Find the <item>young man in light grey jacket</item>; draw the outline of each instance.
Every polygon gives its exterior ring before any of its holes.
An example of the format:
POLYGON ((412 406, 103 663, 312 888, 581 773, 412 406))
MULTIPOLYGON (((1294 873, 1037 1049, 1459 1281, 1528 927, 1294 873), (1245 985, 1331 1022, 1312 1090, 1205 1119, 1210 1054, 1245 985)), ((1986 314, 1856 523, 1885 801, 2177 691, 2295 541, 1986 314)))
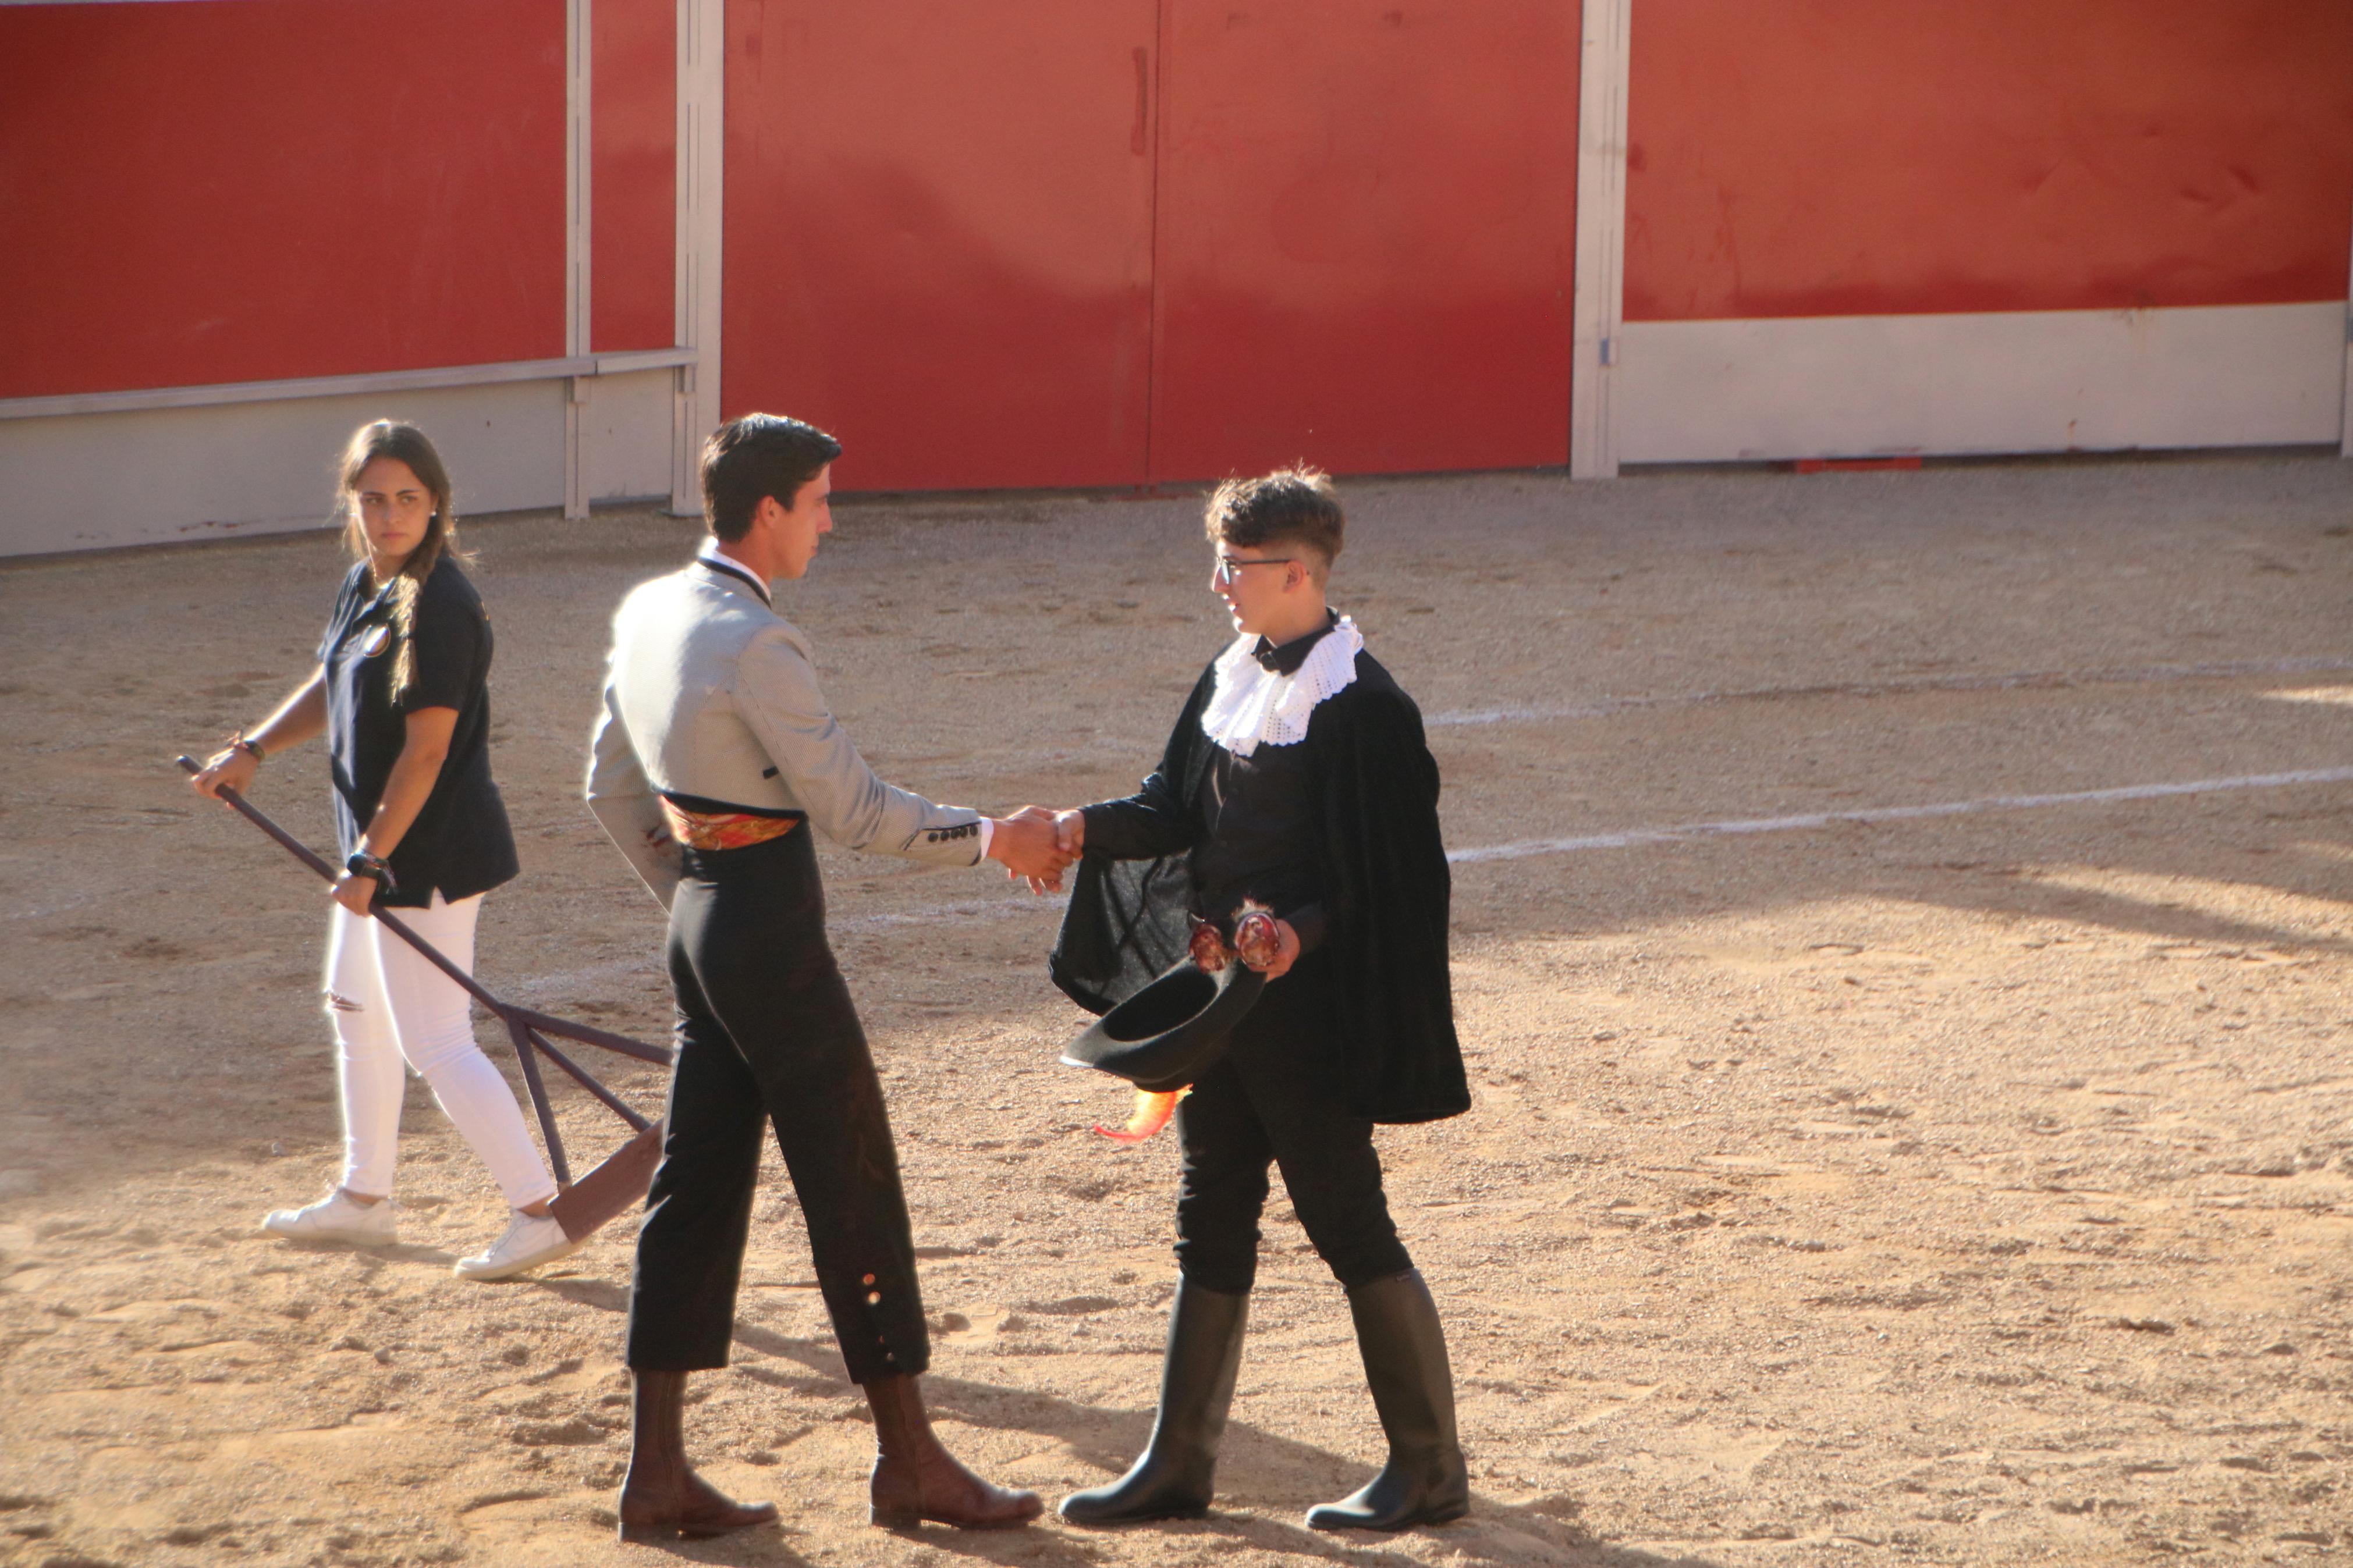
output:
POLYGON ((999 819, 934 803, 877 778, 826 706, 806 636, 773 608, 769 582, 802 576, 829 528, 829 465, 841 448, 830 436, 797 420, 751 414, 726 425, 705 444, 701 474, 711 535, 691 565, 634 589, 619 608, 586 790, 593 811, 670 913, 668 956, 679 1021, 663 1159, 652 1184, 633 1278, 627 1359, 636 1382, 634 1449, 618 1510, 625 1539, 709 1536, 776 1520, 773 1505, 738 1505, 700 1479, 686 1461, 681 1427, 686 1373, 725 1365, 765 1122, 772 1122, 803 1208, 818 1279, 848 1369, 872 1405, 879 1447, 870 1493, 875 1523, 905 1528, 923 1518, 970 1528, 1021 1524, 1041 1511, 1036 1494, 997 1489, 961 1466, 933 1436, 917 1387, 929 1351, 905 1205, 881 1087, 849 994, 827 942, 812 829, 847 846, 949 867, 1000 859, 1012 873, 1050 882, 1068 862, 1041 815, 999 819))

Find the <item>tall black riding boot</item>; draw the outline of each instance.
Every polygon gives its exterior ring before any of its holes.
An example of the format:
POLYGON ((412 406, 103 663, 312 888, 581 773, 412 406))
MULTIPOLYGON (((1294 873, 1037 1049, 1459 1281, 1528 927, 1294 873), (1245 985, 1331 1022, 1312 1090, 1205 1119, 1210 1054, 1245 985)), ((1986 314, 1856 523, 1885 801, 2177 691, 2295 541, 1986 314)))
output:
POLYGON ((1071 1494, 1061 1502, 1059 1512, 1067 1520, 1080 1524, 1111 1524, 1205 1514, 1212 1499, 1215 1461, 1235 1388, 1247 1315, 1248 1295, 1221 1293, 1182 1281, 1172 1307, 1158 1414, 1146 1450, 1119 1481, 1071 1494))
POLYGON ((1352 1289, 1349 1300, 1367 1382, 1390 1448, 1388 1462, 1375 1479, 1341 1502, 1318 1506, 1305 1516, 1308 1526, 1321 1530, 1360 1529, 1391 1531, 1457 1519, 1469 1510, 1468 1476, 1457 1436, 1451 1371, 1444 1336, 1432 1298, 1417 1269, 1352 1289))

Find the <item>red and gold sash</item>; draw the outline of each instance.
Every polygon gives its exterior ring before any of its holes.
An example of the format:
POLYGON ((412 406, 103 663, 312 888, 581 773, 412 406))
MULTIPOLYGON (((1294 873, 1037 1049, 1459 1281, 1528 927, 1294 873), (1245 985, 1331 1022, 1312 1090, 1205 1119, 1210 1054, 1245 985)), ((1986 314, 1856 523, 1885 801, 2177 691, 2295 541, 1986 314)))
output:
POLYGON ((663 796, 659 805, 673 837, 685 846, 702 851, 728 850, 751 847, 778 838, 791 832, 801 818, 741 812, 721 813, 690 810, 663 796))

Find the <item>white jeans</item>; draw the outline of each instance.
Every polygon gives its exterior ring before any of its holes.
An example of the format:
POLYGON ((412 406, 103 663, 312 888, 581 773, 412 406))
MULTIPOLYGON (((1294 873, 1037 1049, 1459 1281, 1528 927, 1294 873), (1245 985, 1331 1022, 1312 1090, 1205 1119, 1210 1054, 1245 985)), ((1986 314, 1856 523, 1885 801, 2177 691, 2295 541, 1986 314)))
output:
MULTIPOLYGON (((513 1093, 474 1039, 468 994, 380 923, 336 905, 332 913, 325 973, 326 1011, 335 1029, 345 1144, 343 1186, 362 1194, 388 1195, 392 1188, 405 1088, 403 1061, 427 1080, 441 1108, 489 1168, 510 1205, 518 1208, 555 1196, 557 1190, 533 1142, 513 1093)), ((454 963, 470 974, 480 895, 448 904, 437 891, 430 909, 398 909, 397 917, 454 963)))

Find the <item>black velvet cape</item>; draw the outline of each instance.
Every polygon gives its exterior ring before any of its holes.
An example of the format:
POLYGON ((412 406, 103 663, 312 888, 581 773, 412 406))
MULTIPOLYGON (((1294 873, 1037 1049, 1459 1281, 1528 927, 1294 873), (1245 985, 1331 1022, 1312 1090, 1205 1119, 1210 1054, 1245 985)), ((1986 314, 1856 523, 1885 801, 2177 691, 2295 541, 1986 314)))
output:
MULTIPOLYGON (((1451 880, 1437 811, 1440 783, 1416 705, 1369 652, 1358 652, 1355 681, 1314 708, 1305 739, 1322 796, 1321 899, 1329 924, 1324 948, 1338 1003, 1324 1058, 1341 1064, 1334 1090, 1356 1115, 1388 1123, 1420 1122, 1458 1115, 1471 1103, 1452 1011, 1448 945, 1451 880)), ((1103 1014, 1186 956, 1189 939, 1187 854, 1126 862, 1084 854, 1049 972, 1057 985, 1085 1009, 1103 1014)), ((1196 804, 1216 747, 1200 728, 1200 716, 1215 689, 1214 662, 1198 682, 1177 720, 1159 765, 1133 799, 1171 819, 1198 825, 1196 804)))

